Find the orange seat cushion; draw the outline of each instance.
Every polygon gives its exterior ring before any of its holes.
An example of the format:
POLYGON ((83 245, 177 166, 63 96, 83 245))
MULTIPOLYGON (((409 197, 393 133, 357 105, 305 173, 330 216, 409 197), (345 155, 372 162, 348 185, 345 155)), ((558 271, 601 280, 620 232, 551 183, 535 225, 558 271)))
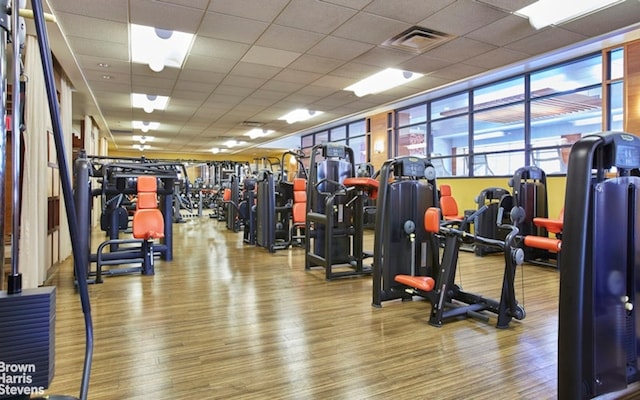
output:
POLYGON ((132 233, 134 238, 148 240, 162 238, 164 237, 164 221, 162 213, 159 209, 140 209, 135 212, 132 222, 132 233))
POLYGON ((396 275, 394 279, 397 282, 413 288, 428 292, 434 289, 435 283, 434 279, 430 277, 424 276, 398 275, 396 275))
POLYGON ((377 199, 377 195, 379 187, 379 182, 375 179, 368 177, 352 177, 350 178, 344 178, 343 184, 348 187, 355 187, 361 189, 369 194, 369 198, 373 200, 377 199))

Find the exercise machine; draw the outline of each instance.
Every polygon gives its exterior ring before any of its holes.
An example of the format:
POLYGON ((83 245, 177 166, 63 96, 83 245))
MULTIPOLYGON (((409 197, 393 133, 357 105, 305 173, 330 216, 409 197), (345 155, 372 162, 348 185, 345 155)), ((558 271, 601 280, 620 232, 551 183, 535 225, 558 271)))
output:
POLYGON ((306 235, 305 246, 305 270, 318 266, 325 268, 325 278, 329 280, 341 277, 368 274, 372 272, 371 267, 364 264, 362 260, 370 255, 363 251, 363 191, 377 191, 377 181, 370 178, 356 178, 353 150, 348 146, 326 143, 312 147, 307 192, 305 231, 306 235))
MULTIPOLYGON (((511 229, 505 229, 500 226, 506 226, 509 221, 508 211, 512 210, 510 206, 504 209, 507 211, 503 214, 505 220, 496 225, 496 220, 502 199, 507 197, 511 198, 509 191, 503 188, 495 187, 491 187, 482 190, 479 195, 475 199, 479 209, 487 207, 486 211, 478 215, 476 219, 473 221, 475 234, 478 236, 491 239, 504 240, 511 229)), ((482 256, 488 254, 503 251, 496 246, 486 245, 477 242, 473 247, 475 255, 482 256)))
MULTIPOLYGON (((514 284, 516 267, 523 262, 523 251, 518 246, 518 229, 513 221, 509 226, 502 223, 505 206, 510 206, 512 202, 504 197, 495 222, 503 229, 508 229, 509 233, 504 240, 486 238, 466 232, 465 227, 470 221, 489 210, 489 205, 484 205, 474 213, 465 217, 458 228, 456 221, 442 221, 439 208, 431 207, 425 212, 424 223, 426 231, 444 236, 444 249, 439 267, 433 270, 434 276, 396 275, 394 279, 407 287, 407 292, 427 299, 431 305, 429 324, 440 328, 445 321, 457 317, 474 317, 488 322, 488 317, 484 312, 490 312, 497 315, 496 328, 507 328, 512 319, 523 320, 526 314, 523 308, 518 304, 515 294, 514 284), (462 290, 455 282, 460 246, 463 240, 471 239, 474 243, 499 249, 504 253, 505 266, 500 300, 496 300, 462 290)), ((513 208, 510 214, 513 218, 520 219, 523 213, 520 208, 513 208)))
MULTIPOLYGON (((90 227, 93 197, 98 196, 109 201, 124 196, 136 196, 136 204, 132 219, 132 237, 119 238, 120 230, 112 228, 115 223, 120 224, 124 221, 112 219, 108 239, 99 244, 95 253, 91 253, 91 235, 86 239, 87 243, 84 247, 89 259, 86 275, 91 278, 89 283, 102 283, 105 276, 139 273, 150 275, 154 274, 154 258, 158 256, 167 261, 172 260, 172 202, 174 183, 178 176, 177 170, 181 168, 183 164, 171 162, 151 162, 147 160, 136 162, 109 162, 100 164, 101 158, 87 155, 82 150, 74 168, 74 174, 79 182, 89 181, 87 193, 77 189, 74 194, 79 223, 90 227), (99 189, 91 190, 91 183, 97 181, 102 185, 99 189), (95 270, 90 269, 92 262, 96 264, 95 270)), ((122 215, 113 211, 114 216, 122 215)))
POLYGON ((404 286, 394 280, 396 275, 405 274, 416 276, 434 276, 434 268, 438 266, 439 244, 435 235, 426 231, 422 222, 427 209, 438 205, 438 196, 436 186, 436 170, 428 160, 413 156, 402 156, 385 161, 380 170, 374 238, 373 273, 373 285, 372 306, 381 307, 383 301, 398 299, 410 299, 411 295, 405 292, 404 286))
MULTIPOLYGON (((535 224, 534 219, 539 218, 548 219, 548 204, 547 199, 546 176, 545 171, 538 167, 534 166, 525 166, 516 170, 513 176, 509 181, 509 186, 512 187, 514 202, 514 206, 519 206, 524 210, 525 214, 524 218, 518 227, 522 236, 530 236, 547 237, 549 233, 544 224, 535 224)), ((535 247, 529 246, 524 242, 522 242, 526 261, 533 264, 556 267, 555 259, 557 253, 550 251, 543 247, 535 247)))
POLYGON ((640 328, 636 310, 640 292, 640 218, 640 138, 633 134, 621 132, 603 132, 583 137, 573 145, 569 157, 564 211, 565 215, 562 240, 562 256, 560 260, 560 293, 558 323, 558 399, 586 399, 621 390, 640 379, 638 364, 640 360, 640 328))

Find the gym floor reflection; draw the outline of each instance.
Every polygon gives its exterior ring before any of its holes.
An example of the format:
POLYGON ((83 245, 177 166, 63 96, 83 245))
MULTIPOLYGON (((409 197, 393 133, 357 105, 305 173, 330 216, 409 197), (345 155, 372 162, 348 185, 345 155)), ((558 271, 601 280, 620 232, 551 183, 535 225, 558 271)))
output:
MULTIPOLYGON (((304 271, 304 248, 293 248, 270 254, 266 249, 243 244, 242 234, 226 230, 224 223, 205 217, 174 225, 174 260, 156 262, 154 276, 133 275, 106 277, 103 284, 90 286, 95 334, 95 349, 89 394, 90 399, 271 399, 388 399, 392 398, 445 399, 547 399, 556 398, 558 272, 553 268, 525 265, 517 270, 517 295, 528 315, 523 321, 513 321, 507 330, 496 329, 494 315, 488 323, 471 319, 450 322, 438 329, 427 324, 430 308, 426 301, 387 301, 380 310, 372 307, 372 281, 368 276, 325 281, 323 268, 304 271)), ((71 261, 62 264, 54 282, 58 287, 55 376, 49 392, 78 394, 84 353, 84 330, 79 302, 73 283, 71 261)), ((503 268, 501 255, 477 257, 470 253, 461 253, 458 279, 466 290, 499 299, 503 268)), ((365 249, 371 249, 372 233, 367 232, 365 249)), ((93 244, 104 240, 104 234, 96 231, 93 244)))

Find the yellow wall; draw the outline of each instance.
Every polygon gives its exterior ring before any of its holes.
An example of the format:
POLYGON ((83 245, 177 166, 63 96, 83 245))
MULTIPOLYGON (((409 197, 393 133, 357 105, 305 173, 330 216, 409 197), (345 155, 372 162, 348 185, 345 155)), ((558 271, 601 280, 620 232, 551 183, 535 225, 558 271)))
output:
POLYGON ((192 153, 188 154, 182 153, 175 153, 159 152, 131 150, 133 151, 126 150, 122 151, 109 148, 109 157, 126 157, 139 158, 143 156, 149 159, 176 160, 187 160, 210 161, 225 161, 252 162, 252 159, 245 156, 240 156, 224 154, 202 154, 192 153))
MULTIPOLYGON (((500 187, 508 190, 512 193, 512 188, 508 186, 508 178, 482 177, 474 178, 442 178, 437 180, 437 185, 446 184, 451 186, 453 197, 457 200, 459 211, 461 213, 465 210, 473 210, 477 209, 477 205, 474 200, 482 190, 491 187, 500 187)), ((549 217, 554 218, 558 216, 564 204, 566 177, 553 177, 547 177, 547 193, 549 217)))

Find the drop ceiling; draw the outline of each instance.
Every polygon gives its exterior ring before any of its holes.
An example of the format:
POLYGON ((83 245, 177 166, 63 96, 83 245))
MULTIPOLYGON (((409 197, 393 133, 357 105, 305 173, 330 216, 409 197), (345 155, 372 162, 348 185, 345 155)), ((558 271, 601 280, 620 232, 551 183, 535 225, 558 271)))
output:
POLYGON ((514 11, 530 4, 531 0, 164 0, 47 0, 48 8, 57 18, 57 25, 49 24, 52 51, 74 85, 74 120, 81 120, 91 114, 108 138, 110 150, 132 150, 132 136, 142 133, 132 128, 132 120, 160 121, 160 129, 147 134, 154 136, 152 151, 206 155, 229 139, 247 140, 248 146, 233 149, 228 154, 255 155, 260 143, 310 130, 320 125, 379 109, 392 102, 600 36, 639 23, 640 1, 629 0, 600 12, 566 24, 534 30, 525 18, 515 15, 514 11), (167 68, 156 74, 147 65, 130 63, 129 40, 129 23, 153 26, 196 34, 190 51, 181 69, 167 68), (386 92, 360 98, 342 89, 388 66, 426 74, 422 78, 386 92), (420 42, 425 51, 389 47, 385 42, 416 26, 447 35, 447 39, 433 47, 420 42), (131 92, 170 96, 168 109, 150 114, 131 107, 131 92), (296 108, 306 108, 325 112, 319 118, 290 125, 278 118, 296 108), (246 126, 246 120, 276 132, 272 136, 253 141, 243 135, 254 126, 246 126))

